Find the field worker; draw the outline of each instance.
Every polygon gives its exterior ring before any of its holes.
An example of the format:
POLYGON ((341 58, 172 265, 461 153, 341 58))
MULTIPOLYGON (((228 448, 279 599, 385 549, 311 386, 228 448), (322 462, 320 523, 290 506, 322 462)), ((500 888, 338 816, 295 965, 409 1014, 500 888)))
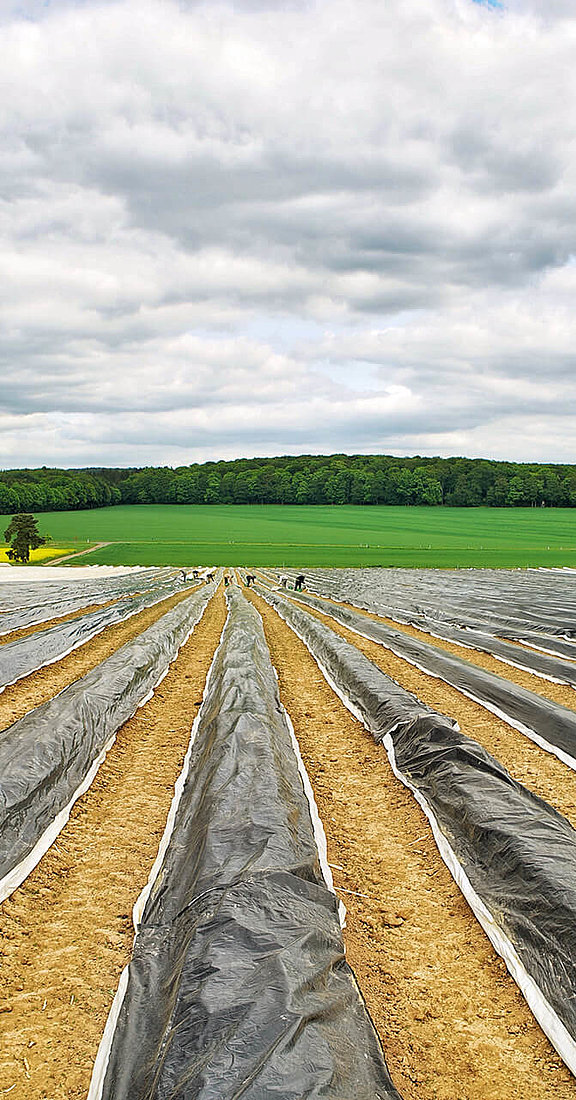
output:
POLYGON ((288 582, 288 577, 285 575, 281 575, 280 578, 280 584, 283 589, 287 588, 288 582))
POLYGON ((194 571, 193 569, 193 577, 194 579, 198 579, 199 575, 199 570, 195 569, 194 571))
POLYGON ((294 589, 296 591, 300 591, 303 589, 305 581, 305 577, 302 573, 295 578, 294 589))
POLYGON ((180 572, 180 576, 182 583, 186 583, 187 579, 187 575, 186 570, 182 569, 180 572))
POLYGON ((226 574, 224 576, 224 585, 227 587, 230 583, 230 576, 226 574))
POLYGON ((250 587, 252 583, 256 581, 256 576, 252 574, 247 574, 246 577, 246 583, 247 587, 250 587))

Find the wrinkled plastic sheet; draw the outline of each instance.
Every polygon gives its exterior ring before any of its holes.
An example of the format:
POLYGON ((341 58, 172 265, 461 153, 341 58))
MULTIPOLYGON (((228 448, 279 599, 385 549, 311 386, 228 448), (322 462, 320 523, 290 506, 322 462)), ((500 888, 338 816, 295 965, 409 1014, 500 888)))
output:
POLYGON ((572 1072, 576 1070, 576 831, 563 816, 511 777, 505 768, 480 745, 463 734, 449 718, 435 713, 389 678, 354 647, 291 602, 265 591, 266 598, 302 639, 344 699, 380 743, 384 743, 397 775, 411 788, 430 819, 441 854, 499 953, 503 956, 539 1022, 572 1072))
POLYGON ((150 695, 201 616, 213 590, 212 586, 193 594, 83 677, 0 733, 0 901, 19 885, 45 852, 67 820, 72 804, 83 790, 93 768, 98 766, 119 728, 150 695))
POLYGON ((556 703, 432 645, 370 619, 352 610, 334 605, 327 606, 325 601, 309 595, 294 594, 294 598, 315 607, 335 620, 385 647, 398 656, 463 692, 504 718, 547 750, 552 751, 571 767, 576 769, 576 712, 556 703))
POLYGON ((100 604, 154 588, 160 585, 173 583, 175 573, 174 569, 154 569, 139 571, 118 577, 112 576, 79 581, 73 579, 73 568, 71 580, 50 581, 48 573, 46 581, 17 585, 11 582, 3 585, 0 575, 0 635, 70 614, 92 604, 100 604))
POLYGON ((320 1100, 373 1100, 398 1098, 387 1071, 378 1040, 345 958, 336 899, 322 875, 309 808, 258 614, 236 588, 228 591, 230 614, 211 671, 201 711, 195 725, 189 764, 168 843, 149 892, 113 1021, 115 1031, 103 1042, 93 1077, 90 1100, 240 1100, 320 1100))
MULTIPOLYGON (((549 653, 521 647, 488 632, 455 626, 432 617, 396 607, 384 606, 375 599, 365 609, 390 619, 413 626, 432 635, 468 648, 489 654, 508 664, 525 670, 552 681, 576 686, 576 664, 549 653)), ((342 593, 331 598, 354 602, 342 593)), ((576 648, 568 643, 566 650, 576 657, 576 648)), ((536 639, 541 646, 544 639, 540 634, 536 639)), ((553 647, 558 648, 558 641, 552 641, 553 647)), ((356 606, 365 606, 357 603, 356 606)))
POLYGON ((576 634, 576 589, 574 572, 567 570, 406 570, 374 569, 314 570, 307 573, 307 587, 319 593, 341 599, 379 614, 416 625, 439 634, 451 626, 527 643, 559 656, 576 657, 576 642, 570 640, 576 634))
MULTIPOLYGON (((405 621, 417 628, 464 647, 486 653, 508 664, 525 670, 549 680, 569 685, 576 686, 576 664, 549 653, 514 645, 498 636, 475 630, 457 627, 411 614, 405 621)), ((569 651, 576 657, 576 650, 571 647, 569 651)), ((402 621, 397 614, 388 616, 402 621)), ((539 643, 543 641, 542 636, 538 636, 539 643)))
POLYGON ((110 606, 98 609, 75 619, 61 623, 0 646, 0 691, 37 670, 57 661, 89 641, 108 626, 122 622, 183 590, 180 582, 174 580, 160 588, 153 588, 141 594, 121 599, 110 606))
MULTIPOLYGON (((366 658, 361 652, 292 601, 258 585, 257 589, 306 643, 316 659, 332 677, 332 670, 339 674, 344 667, 346 671, 346 698, 352 705, 356 713, 361 714, 377 741, 403 725, 411 726, 416 715, 438 718, 437 712, 418 700, 366 658), (369 714, 363 703, 368 691, 370 700, 369 714)), ((450 726, 456 725, 451 718, 444 716, 444 721, 450 726)))

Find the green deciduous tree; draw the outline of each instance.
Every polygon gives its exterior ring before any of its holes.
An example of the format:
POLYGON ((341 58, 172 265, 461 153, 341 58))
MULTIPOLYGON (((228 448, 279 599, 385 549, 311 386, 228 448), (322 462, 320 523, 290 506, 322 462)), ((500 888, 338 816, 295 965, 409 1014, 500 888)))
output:
POLYGON ((20 513, 13 515, 10 523, 4 534, 6 541, 11 544, 10 549, 6 553, 10 560, 25 563, 29 561, 31 551, 45 544, 49 541, 48 537, 39 534, 37 521, 34 516, 28 513, 20 513))

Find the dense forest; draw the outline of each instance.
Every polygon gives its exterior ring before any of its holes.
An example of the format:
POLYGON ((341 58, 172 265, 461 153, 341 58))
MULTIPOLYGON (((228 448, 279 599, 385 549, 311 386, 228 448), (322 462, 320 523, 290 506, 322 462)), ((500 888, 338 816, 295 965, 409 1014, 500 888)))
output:
POLYGON ((198 464, 175 468, 166 467, 135 469, 98 468, 67 470, 46 468, 0 472, 0 514, 93 508, 121 504, 358 504, 478 506, 508 507, 547 506, 576 507, 576 465, 521 464, 480 459, 334 455, 244 459, 198 464))

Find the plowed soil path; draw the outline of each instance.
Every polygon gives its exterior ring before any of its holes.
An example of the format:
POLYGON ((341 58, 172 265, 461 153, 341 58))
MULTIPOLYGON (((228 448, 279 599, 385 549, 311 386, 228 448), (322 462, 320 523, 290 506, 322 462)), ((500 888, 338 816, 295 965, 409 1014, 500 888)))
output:
POLYGON ((409 792, 392 776, 384 751, 349 713, 326 682, 307 650, 285 623, 254 593, 247 593, 263 617, 267 639, 278 675, 281 697, 293 721, 327 835, 330 864, 348 910, 347 951, 383 1043, 393 1078, 406 1100, 576 1100, 576 1084, 533 1019, 521 995, 471 913, 437 852, 426 818, 409 792))
POLYGON ((363 638, 312 608, 305 609, 356 647, 385 673, 434 709, 457 720, 463 733, 480 743, 505 766, 514 777, 565 815, 576 829, 576 773, 551 754, 542 749, 528 738, 454 688, 434 677, 422 672, 403 659, 396 656, 382 646, 363 638))
POLYGON ((85 1100, 93 1063, 122 967, 129 961, 133 940, 131 908, 145 884, 156 854, 209 667, 225 621, 225 602, 220 589, 152 699, 122 727, 90 790, 76 804, 67 827, 29 878, 0 909, 0 930, 2 934, 0 1026, 0 1094, 15 1100, 85 1100))
POLYGON ((0 695, 0 730, 5 729, 33 708, 50 699, 68 685, 84 675, 122 646, 134 638, 189 595, 194 589, 190 588, 172 596, 118 624, 107 627, 87 644, 74 651, 56 663, 45 667, 5 689, 0 695))

